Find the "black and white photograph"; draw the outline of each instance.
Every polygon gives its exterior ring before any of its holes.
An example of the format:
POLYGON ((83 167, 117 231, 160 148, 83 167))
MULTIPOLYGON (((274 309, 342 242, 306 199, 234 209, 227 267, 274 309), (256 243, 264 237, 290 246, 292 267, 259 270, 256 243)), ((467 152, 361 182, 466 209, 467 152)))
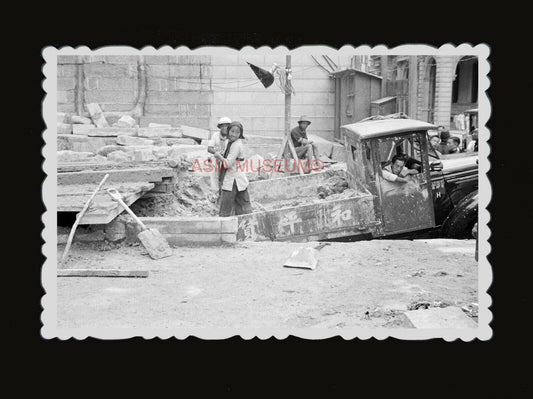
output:
POLYGON ((90 338, 117 339, 139 337, 223 339, 238 335, 244 339, 294 336, 305 339, 393 337, 401 339, 490 340, 492 268, 488 261, 490 183, 487 177, 490 130, 485 126, 492 113, 488 96, 490 49, 487 44, 362 46, 355 43, 338 48, 322 46, 235 48, 218 46, 195 48, 105 46, 97 49, 86 47, 47 47, 42 50, 44 139, 43 232, 45 261, 42 271, 42 336, 46 339, 90 338))

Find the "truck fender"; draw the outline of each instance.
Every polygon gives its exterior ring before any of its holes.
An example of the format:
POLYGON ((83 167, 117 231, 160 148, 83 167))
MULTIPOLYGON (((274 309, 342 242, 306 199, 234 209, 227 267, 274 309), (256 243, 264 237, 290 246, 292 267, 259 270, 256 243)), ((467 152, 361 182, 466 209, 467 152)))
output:
POLYGON ((442 228, 442 233, 444 237, 455 238, 473 238, 472 233, 472 229, 478 218, 478 190, 476 189, 461 199, 448 216, 443 223, 442 228))

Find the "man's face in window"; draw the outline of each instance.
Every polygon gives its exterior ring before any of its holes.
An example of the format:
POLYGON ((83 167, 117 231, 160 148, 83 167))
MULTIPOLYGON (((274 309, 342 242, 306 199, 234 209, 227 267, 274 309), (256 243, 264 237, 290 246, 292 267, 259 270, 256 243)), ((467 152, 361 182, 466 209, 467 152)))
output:
POLYGON ((397 160, 392 164, 391 169, 394 174, 399 175, 401 172, 404 166, 405 162, 400 160, 397 160))

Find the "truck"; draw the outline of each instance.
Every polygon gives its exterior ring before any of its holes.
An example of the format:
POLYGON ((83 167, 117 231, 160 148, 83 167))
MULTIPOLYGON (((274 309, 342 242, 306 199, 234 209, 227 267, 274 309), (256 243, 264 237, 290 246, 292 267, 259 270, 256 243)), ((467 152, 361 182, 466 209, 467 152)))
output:
POLYGON ((341 126, 346 162, 324 170, 318 173, 251 182, 249 186, 250 197, 254 203, 260 204, 262 209, 246 215, 238 215, 237 240, 244 241, 280 240, 301 241, 341 239, 348 240, 406 237, 424 234, 454 238, 473 238, 472 229, 477 221, 478 205, 478 153, 439 155, 429 145, 429 132, 436 130, 437 126, 426 122, 407 118, 380 118, 341 126), (387 181, 383 176, 383 169, 390 164, 394 155, 402 155, 406 160, 405 167, 419 171, 409 177, 409 182, 403 184, 387 181), (320 191, 330 178, 340 178, 346 180, 348 186, 347 195, 341 194, 319 199, 320 191))

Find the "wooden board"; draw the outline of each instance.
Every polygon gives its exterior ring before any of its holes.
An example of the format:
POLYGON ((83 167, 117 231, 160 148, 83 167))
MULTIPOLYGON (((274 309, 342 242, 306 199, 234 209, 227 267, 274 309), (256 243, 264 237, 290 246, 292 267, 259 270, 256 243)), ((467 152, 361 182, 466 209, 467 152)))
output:
POLYGON ((119 169, 97 170, 85 170, 73 172, 58 173, 57 179, 58 185, 79 184, 98 184, 102 179, 105 174, 109 174, 108 182, 116 183, 131 182, 158 182, 162 181, 163 177, 172 177, 176 175, 174 169, 167 167, 158 167, 156 168, 137 168, 119 169))
MULTIPOLYGON (((154 188, 155 184, 147 182, 138 182, 115 184, 106 182, 103 188, 94 198, 87 212, 80 221, 80 224, 107 224, 124 211, 123 207, 117 202, 113 200, 105 190, 106 188, 115 187, 121 194, 125 203, 131 205, 149 191, 154 188)), ((59 185, 57 199, 57 212, 80 212, 91 194, 95 186, 91 184, 85 185, 59 185)))
POLYGON ((107 171, 112 170, 121 170, 147 168, 151 169, 158 168, 167 171, 169 168, 168 161, 164 160, 158 160, 143 162, 134 161, 126 162, 120 162, 120 163, 109 161, 97 162, 88 160, 87 162, 81 162, 59 163, 57 166, 57 173, 88 171, 99 171, 103 170, 107 171))
POLYGON ((57 277, 131 277, 144 278, 149 276, 149 272, 144 270, 132 270, 110 269, 57 269, 57 277))
POLYGON ((241 241, 286 240, 305 240, 318 237, 322 239, 354 235, 358 232, 362 234, 368 234, 375 225, 375 217, 373 209, 373 199, 371 193, 350 198, 305 205, 278 209, 238 216, 238 223, 237 240, 241 241))

